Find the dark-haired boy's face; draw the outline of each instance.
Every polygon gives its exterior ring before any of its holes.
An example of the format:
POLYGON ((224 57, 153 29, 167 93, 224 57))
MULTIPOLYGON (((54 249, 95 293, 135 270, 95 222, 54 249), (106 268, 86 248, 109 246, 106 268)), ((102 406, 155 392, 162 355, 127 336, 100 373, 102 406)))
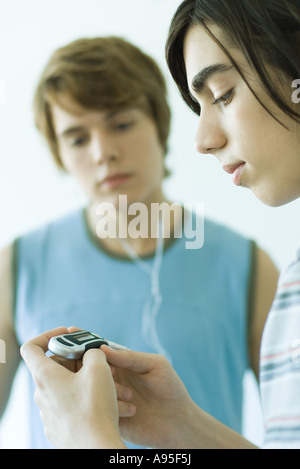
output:
MULTIPOLYGON (((225 53, 213 38, 201 26, 194 26, 187 33, 184 45, 184 55, 188 84, 191 95, 199 104, 201 110, 195 140, 195 145, 198 152, 204 154, 213 154, 219 159, 225 171, 233 175, 233 181, 236 185, 250 188, 264 203, 274 206, 286 203, 300 196, 300 149, 299 130, 293 121, 279 110, 264 90, 260 81, 239 49, 231 48, 229 52, 239 66, 253 90, 264 104, 289 130, 280 125, 264 108, 250 90, 248 85, 233 65, 225 53)), ((218 27, 213 25, 209 30, 222 42, 222 33, 218 27)))
POLYGON ((163 151, 154 122, 141 110, 137 108, 124 109, 120 111, 96 111, 86 110, 72 101, 68 98, 65 108, 52 104, 52 116, 62 162, 66 170, 75 177, 89 198, 93 202, 109 202, 115 205, 118 203, 119 195, 127 195, 129 204, 137 201, 146 203, 161 196, 161 185, 164 173, 163 164, 163 151))

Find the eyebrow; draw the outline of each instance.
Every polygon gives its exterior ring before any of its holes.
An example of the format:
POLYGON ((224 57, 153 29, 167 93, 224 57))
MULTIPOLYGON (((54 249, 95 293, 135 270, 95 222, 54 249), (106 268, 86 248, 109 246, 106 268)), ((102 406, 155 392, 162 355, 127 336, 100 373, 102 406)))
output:
POLYGON ((59 136, 61 138, 68 137, 80 132, 81 132, 85 129, 83 128, 85 127, 79 126, 75 127, 71 127, 64 130, 59 136))
POLYGON ((195 75, 192 81, 192 87, 195 92, 200 93, 202 92, 208 80, 212 78, 213 76, 227 72, 233 69, 234 68, 232 64, 215 64, 209 66, 205 68, 195 75))
MULTIPOLYGON (((59 138, 62 138, 69 137, 80 132, 86 131, 84 126, 73 126, 75 127, 70 127, 66 129, 60 133, 59 138)), ((120 114, 130 111, 132 109, 121 109, 123 110, 112 111, 107 113, 104 117, 104 121, 108 121, 120 114)))

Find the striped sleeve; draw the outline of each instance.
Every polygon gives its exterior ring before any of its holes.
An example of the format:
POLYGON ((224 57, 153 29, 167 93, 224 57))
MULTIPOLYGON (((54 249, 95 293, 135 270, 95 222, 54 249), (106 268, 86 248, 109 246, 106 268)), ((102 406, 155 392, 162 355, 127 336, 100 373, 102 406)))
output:
POLYGON ((265 432, 264 448, 269 449, 300 448, 300 251, 298 258, 281 276, 275 298, 268 318, 263 337, 261 352, 260 383, 265 432))

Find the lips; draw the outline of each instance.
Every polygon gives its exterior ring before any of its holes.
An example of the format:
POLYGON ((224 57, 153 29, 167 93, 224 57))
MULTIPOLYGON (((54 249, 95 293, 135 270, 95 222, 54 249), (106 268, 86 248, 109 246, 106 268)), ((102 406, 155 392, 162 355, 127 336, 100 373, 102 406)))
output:
POLYGON ((237 168, 238 168, 245 163, 241 162, 233 165, 224 165, 223 168, 224 171, 230 174, 233 174, 237 168))
POLYGON ((233 181, 235 185, 239 186, 241 183, 241 179, 244 168, 246 163, 245 162, 241 162, 233 165, 224 165, 223 167, 224 171, 230 174, 233 174, 233 181))
POLYGON ((116 174, 110 175, 105 178, 101 183, 101 185, 106 186, 117 186, 125 182, 130 178, 132 177, 132 173, 118 173, 116 174))

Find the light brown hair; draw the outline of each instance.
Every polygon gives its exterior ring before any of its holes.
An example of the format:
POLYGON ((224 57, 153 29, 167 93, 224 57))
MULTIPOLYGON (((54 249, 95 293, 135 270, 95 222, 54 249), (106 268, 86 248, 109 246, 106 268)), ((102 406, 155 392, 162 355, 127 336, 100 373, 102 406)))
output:
MULTIPOLYGON (((59 167, 63 168, 59 153, 58 146, 51 113, 51 103, 55 102, 63 108, 62 97, 67 94, 78 104, 89 110, 121 110, 127 107, 138 107, 147 113, 153 120, 157 128, 159 140, 166 154, 168 150, 167 142, 169 134, 171 114, 167 99, 167 89, 165 80, 156 62, 137 47, 123 39, 111 36, 113 37, 85 38, 79 39, 55 51, 44 69, 36 90, 34 98, 34 114, 36 126, 45 137, 55 161, 59 167)), ((166 176, 169 171, 165 170, 166 176)))

